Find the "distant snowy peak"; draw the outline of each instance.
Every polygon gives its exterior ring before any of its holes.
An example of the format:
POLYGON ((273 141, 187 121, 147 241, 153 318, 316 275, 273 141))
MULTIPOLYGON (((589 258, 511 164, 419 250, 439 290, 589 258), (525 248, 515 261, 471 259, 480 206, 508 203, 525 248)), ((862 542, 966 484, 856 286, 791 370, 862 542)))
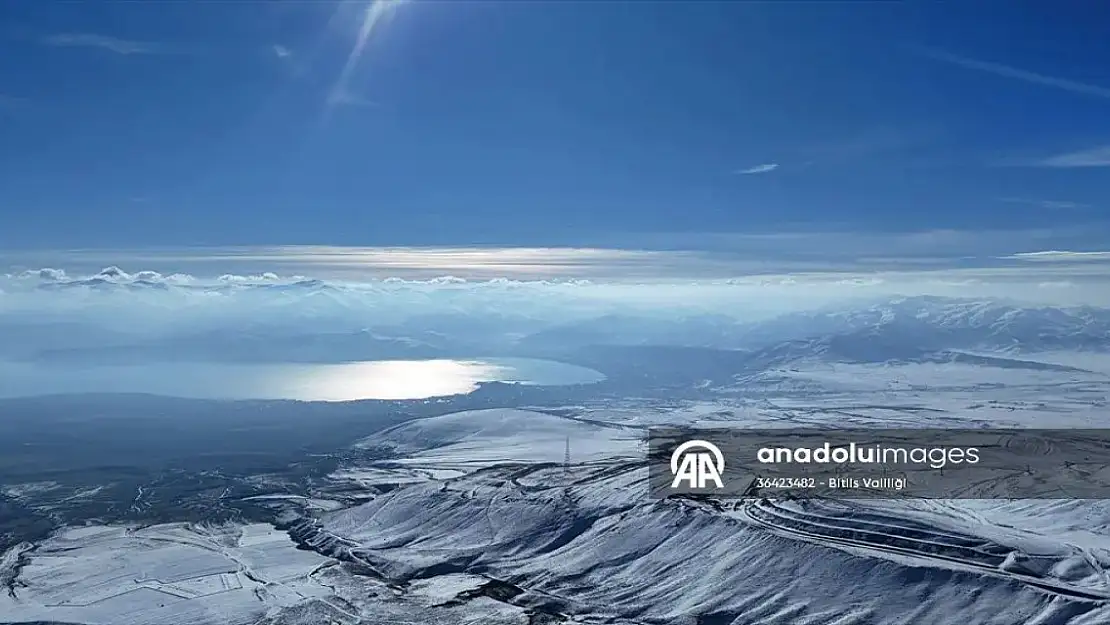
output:
POLYGON ((1057 350, 1110 350, 1110 309, 1087 307, 1026 307, 1002 301, 923 297, 913 297, 864 302, 824 309, 787 313, 767 320, 749 321, 717 315, 687 315, 663 319, 631 314, 604 316, 553 326, 524 337, 518 344, 525 350, 571 351, 582 346, 673 347, 752 351, 748 359, 752 366, 779 364, 801 358, 817 358, 863 362, 918 359, 947 350, 1010 352, 1014 353, 1057 350))
POLYGON ((858 307, 789 314, 748 327, 741 337, 741 344, 777 350, 809 348, 813 353, 889 350, 911 353, 950 349, 1008 349, 1022 351, 1061 349, 1105 349, 1110 347, 1110 310, 1091 307, 1024 307, 1003 302, 926 297, 896 299, 858 307))
MULTIPOLYGON (((867 361, 917 358, 944 350, 1014 352, 1110 349, 1110 308, 1029 306, 991 299, 962 299, 928 296, 845 301, 837 306, 787 312, 768 319, 763 305, 751 306, 754 291, 746 287, 715 283, 710 291, 668 291, 667 286, 539 282, 377 279, 360 282, 334 282, 263 272, 256 275, 226 275, 209 279, 150 271, 130 272, 113 265, 87 276, 46 268, 0 277, 0 294, 8 304, 0 318, 0 356, 18 359, 68 359, 131 362, 147 358, 223 361, 340 362, 348 360, 504 356, 561 359, 593 347, 694 348, 716 353, 671 353, 693 368, 736 358, 739 349, 778 364, 800 356, 867 361)), ((652 374, 658 363, 634 362, 644 375, 652 374)), ((644 352, 642 358, 660 360, 670 357, 644 352)))

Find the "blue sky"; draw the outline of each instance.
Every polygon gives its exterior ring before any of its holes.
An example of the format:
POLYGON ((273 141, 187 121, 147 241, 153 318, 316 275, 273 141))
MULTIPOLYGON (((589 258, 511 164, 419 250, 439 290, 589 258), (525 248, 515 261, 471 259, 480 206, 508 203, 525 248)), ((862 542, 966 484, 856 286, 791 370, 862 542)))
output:
POLYGON ((1050 248, 1030 242, 1028 232, 1065 232, 1073 249, 1099 249, 1110 199, 1110 5, 1094 2, 856 3, 656 2, 409 2, 392 6, 355 2, 40 2, 0 3, 0 249, 296 245, 375 246, 474 245, 667 246, 667 242, 786 232, 1023 232, 1021 252, 1050 248))

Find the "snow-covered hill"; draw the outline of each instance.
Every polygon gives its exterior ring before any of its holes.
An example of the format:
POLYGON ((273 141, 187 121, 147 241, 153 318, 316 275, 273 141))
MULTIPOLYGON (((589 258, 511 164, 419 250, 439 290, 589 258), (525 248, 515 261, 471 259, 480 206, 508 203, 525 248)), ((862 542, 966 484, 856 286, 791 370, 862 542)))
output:
POLYGON ((404 458, 390 464, 413 469, 460 468, 459 459, 507 449, 525 451, 530 425, 534 427, 537 463, 515 459, 475 464, 444 479, 411 480, 365 504, 295 524, 290 533, 304 546, 368 568, 399 583, 458 574, 478 574, 512 588, 512 603, 547 613, 615 623, 700 623, 838 624, 962 622, 989 625, 1040 623, 1094 625, 1110 618, 1110 542, 1103 530, 1110 521, 1110 508, 1097 502, 1013 501, 747 502, 652 501, 645 496, 646 468, 618 452, 604 459, 602 440, 623 441, 620 426, 520 411, 482 410, 415 421, 382 432, 373 442, 392 445, 404 458), (584 459, 565 467, 552 461, 558 439, 585 435, 599 442, 584 459))
POLYGON ((578 462, 598 461, 618 457, 628 459, 642 456, 643 434, 637 429, 611 427, 528 410, 497 409, 469 411, 410 421, 379 433, 361 442, 361 447, 389 447, 402 456, 397 464, 434 475, 465 474, 481 468, 507 464, 534 464, 561 463, 570 450, 578 462))

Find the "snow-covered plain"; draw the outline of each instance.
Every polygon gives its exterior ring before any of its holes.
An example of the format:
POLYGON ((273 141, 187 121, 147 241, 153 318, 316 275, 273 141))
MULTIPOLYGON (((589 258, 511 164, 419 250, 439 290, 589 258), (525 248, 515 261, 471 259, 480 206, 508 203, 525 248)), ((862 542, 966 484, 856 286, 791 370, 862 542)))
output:
POLYGON ((318 554, 296 550, 286 534, 264 525, 212 528, 176 524, 151 527, 90 526, 65 530, 24 555, 27 561, 10 593, 0 594, 0 617, 9 621, 54 621, 106 624, 139 623, 211 623, 244 622, 314 599, 324 600, 329 594, 326 588, 308 578, 311 572, 328 561, 318 554))
MULTIPOLYGON (((21 545, 8 554, 25 560, 14 587, 0 595, 0 622, 57 622, 115 625, 195 624, 200 625, 286 625, 290 623, 344 625, 370 622, 392 625, 433 625, 468 622, 513 625, 527 624, 524 609, 482 597, 453 606, 455 598, 489 582, 478 576, 432 579, 404 590, 383 581, 353 574, 328 557, 297 548, 286 533, 266 524, 214 527, 170 524, 146 527, 90 526, 66 530, 37 546, 21 545)), ((0 559, 0 582, 8 563, 0 559)))

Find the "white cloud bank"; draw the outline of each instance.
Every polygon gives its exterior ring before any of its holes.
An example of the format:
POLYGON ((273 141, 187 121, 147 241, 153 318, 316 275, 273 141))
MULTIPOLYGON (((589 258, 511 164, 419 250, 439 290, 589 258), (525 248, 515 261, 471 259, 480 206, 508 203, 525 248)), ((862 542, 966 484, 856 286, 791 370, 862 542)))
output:
POLYGON ((692 233, 640 238, 640 247, 362 247, 298 246, 39 251, 0 253, 0 271, 13 279, 57 280, 61 275, 112 281, 208 283, 215 279, 240 281, 259 276, 290 276, 347 285, 374 284, 395 279, 416 283, 443 282, 447 277, 476 283, 485 281, 547 284, 586 280, 596 284, 683 285, 721 283, 736 284, 754 278, 835 282, 846 278, 895 283, 923 278, 935 281, 978 279, 993 282, 1023 282, 1033 279, 1101 277, 1108 252, 1091 249, 1090 238, 1101 240, 1102 232, 1092 225, 1071 232, 1026 230, 989 232, 935 231, 900 233, 692 233), (1056 267, 1033 269, 1028 261, 1050 259, 1056 267), (115 267, 142 268, 146 271, 123 271, 115 267))
MULTIPOLYGON (((468 320, 459 328, 526 318, 531 328, 611 315, 634 315, 671 321, 702 314, 745 320, 861 300, 920 296, 991 298, 1048 306, 1092 305, 1110 307, 1110 251, 1073 251, 1048 243, 1068 240, 1035 232, 993 234, 943 232, 899 234, 817 234, 719 235, 703 250, 580 248, 379 248, 289 247, 144 250, 86 250, 0 254, 0 335, 46 324, 74 324, 128 335, 274 325, 291 332, 344 332, 440 317, 468 320)), ((46 343, 64 343, 63 335, 52 329, 46 343)))
MULTIPOLYGON (((347 312, 398 316, 457 310, 521 312, 541 318, 643 311, 663 315, 694 311, 735 316, 771 314, 859 298, 923 295, 1002 298, 1048 305, 1094 304, 1110 306, 1110 252, 1052 249, 1007 250, 989 237, 941 232, 893 236, 891 241, 867 235, 734 235, 709 251, 587 248, 378 248, 294 247, 42 252, 0 255, 0 319, 14 311, 77 309, 83 306, 153 306, 150 313, 186 315, 187 311, 241 306, 246 315, 254 305, 303 310, 342 309, 347 312)), ((1025 233, 1022 240, 1035 243, 1039 237, 1025 233)))

